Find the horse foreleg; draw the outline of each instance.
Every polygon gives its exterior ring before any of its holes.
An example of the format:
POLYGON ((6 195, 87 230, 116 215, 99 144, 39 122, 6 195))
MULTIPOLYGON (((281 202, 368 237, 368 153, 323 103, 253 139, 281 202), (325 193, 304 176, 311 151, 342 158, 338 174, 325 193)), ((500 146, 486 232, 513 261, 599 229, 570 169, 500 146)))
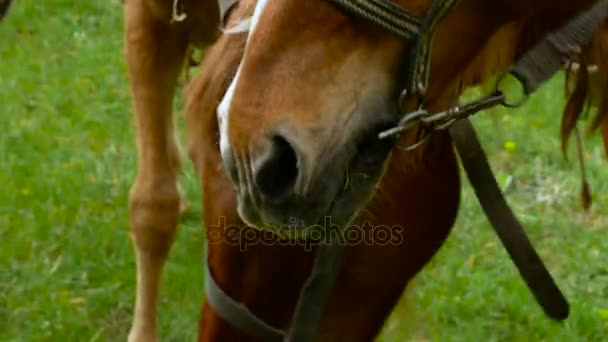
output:
POLYGON ((165 261, 175 236, 181 202, 181 197, 177 181, 180 164, 171 113, 175 85, 180 71, 187 46, 187 41, 166 23, 155 18, 146 6, 146 2, 142 0, 132 0, 125 3, 125 46, 131 89, 134 102, 135 120, 137 135, 137 146, 138 166, 136 178, 130 192, 130 215, 131 237, 135 250, 137 269, 137 285, 134 317, 128 341, 157 341, 156 317, 159 283, 165 261))

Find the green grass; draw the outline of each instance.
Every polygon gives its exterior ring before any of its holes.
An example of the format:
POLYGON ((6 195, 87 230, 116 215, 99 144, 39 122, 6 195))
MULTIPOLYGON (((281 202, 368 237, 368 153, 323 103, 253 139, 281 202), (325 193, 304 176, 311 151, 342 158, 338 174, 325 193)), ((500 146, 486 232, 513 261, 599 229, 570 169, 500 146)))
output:
MULTIPOLYGON (((134 260, 128 236, 127 215, 127 194, 135 172, 134 136, 122 50, 122 9, 119 1, 18 0, 0 28, 0 227, 0 341, 123 341, 130 325, 134 292, 134 260)), ((507 113, 485 114, 475 120, 500 181, 513 177, 508 199, 525 225, 533 241, 572 304, 571 317, 563 324, 553 323, 543 316, 486 220, 466 184, 459 219, 450 239, 408 292, 408 303, 399 306, 387 325, 381 340, 486 341, 600 341, 608 336, 608 210, 607 166, 598 138, 586 140, 588 176, 594 192, 594 207, 584 215, 578 201, 579 172, 572 152, 568 161, 560 154, 558 135, 562 80, 558 77, 534 96, 525 108, 507 113), (501 145, 506 140, 514 142, 517 149, 508 153, 501 145)), ((180 233, 165 271, 159 321, 163 341, 189 341, 194 339, 202 295, 202 239, 199 184, 188 163, 184 183, 194 211, 180 223, 180 233)))

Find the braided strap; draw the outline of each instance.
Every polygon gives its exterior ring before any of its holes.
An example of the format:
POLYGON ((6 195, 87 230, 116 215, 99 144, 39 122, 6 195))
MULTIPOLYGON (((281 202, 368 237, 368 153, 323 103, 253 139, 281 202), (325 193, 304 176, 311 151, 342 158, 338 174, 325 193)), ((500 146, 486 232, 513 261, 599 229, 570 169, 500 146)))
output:
POLYGON ((435 0, 429 11, 425 16, 421 28, 421 32, 417 37, 413 50, 406 79, 406 89, 413 95, 424 95, 428 86, 428 82, 430 67, 430 55, 432 48, 435 31, 441 19, 455 6, 461 2, 461 0, 435 0))
POLYGON ((407 40, 411 39, 419 35, 422 23, 420 19, 408 11, 395 4, 390 0, 325 0, 336 5, 356 16, 369 21, 407 40))

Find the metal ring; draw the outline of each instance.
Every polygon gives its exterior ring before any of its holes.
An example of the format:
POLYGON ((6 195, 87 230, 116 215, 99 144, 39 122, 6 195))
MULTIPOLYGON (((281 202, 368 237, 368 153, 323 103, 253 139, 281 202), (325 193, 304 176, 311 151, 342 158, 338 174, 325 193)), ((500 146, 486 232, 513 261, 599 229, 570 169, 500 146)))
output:
POLYGON ((429 113, 425 110, 422 109, 417 111, 409 113, 403 116, 403 117, 396 126, 383 131, 378 134, 378 138, 382 140, 382 139, 399 134, 404 131, 419 123, 420 118, 428 114, 429 113))
MULTIPOLYGON (((502 101, 502 105, 508 108, 516 108, 520 107, 528 100, 529 96, 524 89, 523 93, 523 97, 519 101, 515 102, 509 102, 506 95, 504 96, 504 100, 502 101)), ((505 94, 505 93, 500 86, 503 81, 507 75, 511 74, 511 72, 505 72, 497 79, 495 87, 495 92, 505 94)), ((518 82, 523 88, 523 84, 517 76, 513 75, 518 82)))
POLYGON ((406 113, 399 122, 399 126, 409 127, 411 124, 415 124, 418 120, 422 121, 422 117, 423 118, 429 114, 427 110, 421 108, 417 110, 412 112, 406 113))
POLYGON ((411 145, 405 146, 403 146, 398 143, 395 144, 396 147, 403 151, 407 152, 412 151, 416 149, 425 143, 430 139, 431 133, 431 132, 425 130, 425 134, 422 138, 422 139, 415 143, 411 145))
POLYGON ((454 115, 460 113, 461 109, 460 106, 452 106, 454 107, 449 107, 448 109, 441 112, 436 113, 427 115, 421 118, 420 121, 426 124, 431 124, 436 122, 439 121, 447 119, 450 120, 449 118, 454 115))
POLYGON ((440 131, 440 130, 444 130, 450 128, 451 125, 459 119, 453 118, 444 123, 440 124, 434 126, 434 129, 440 131))

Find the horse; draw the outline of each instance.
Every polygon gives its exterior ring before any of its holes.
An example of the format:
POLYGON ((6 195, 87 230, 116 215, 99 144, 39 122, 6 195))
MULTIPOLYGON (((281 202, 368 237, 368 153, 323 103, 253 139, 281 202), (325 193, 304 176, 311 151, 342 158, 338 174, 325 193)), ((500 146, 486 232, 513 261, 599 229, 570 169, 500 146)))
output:
MULTIPOLYGON (((189 84, 185 109, 188 135, 188 153, 200 177, 207 242, 207 282, 212 280, 219 289, 255 316, 271 331, 288 328, 301 290, 312 269, 318 245, 309 244, 306 227, 322 225, 322 230, 352 231, 316 336, 318 340, 368 341, 374 338, 409 282, 433 257, 451 231, 458 210, 461 188, 458 164, 449 133, 438 130, 415 149, 404 153, 398 147, 417 144, 423 131, 421 126, 402 133, 395 141, 378 139, 377 133, 399 121, 394 104, 401 91, 407 53, 412 46, 380 28, 358 19, 328 1, 290 1, 244 0, 226 7, 213 1, 126 0, 125 5, 125 46, 136 119, 138 154, 137 175, 130 192, 130 223, 137 264, 137 289, 134 317, 128 341, 157 341, 156 314, 160 274, 175 235, 179 213, 185 206, 177 180, 180 164, 171 118, 171 104, 177 80, 191 42, 210 46, 201 65, 202 73, 189 84)), ((458 95, 467 87, 479 83, 504 70, 545 35, 595 3, 591 1, 501 1, 463 0, 438 23, 429 62, 431 68, 422 104, 431 110, 439 110, 457 102, 458 95)), ((199 341, 265 340, 235 326, 213 308, 208 297, 201 309, 199 341)), ((426 13, 432 4, 429 0, 399 1, 394 3, 417 16, 426 13)), ((408 97, 404 107, 418 106, 408 97)))

